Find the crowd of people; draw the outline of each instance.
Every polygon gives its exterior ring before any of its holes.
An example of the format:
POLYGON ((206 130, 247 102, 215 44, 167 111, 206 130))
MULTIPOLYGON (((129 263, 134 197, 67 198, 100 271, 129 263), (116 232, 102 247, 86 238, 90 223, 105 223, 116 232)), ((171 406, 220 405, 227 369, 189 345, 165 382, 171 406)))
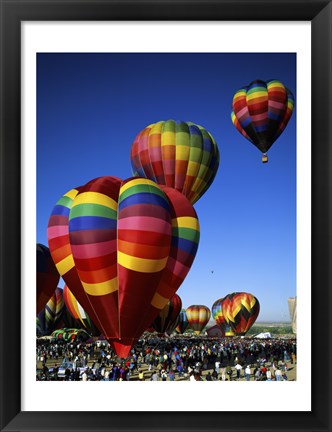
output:
POLYGON ((178 336, 166 339, 147 336, 140 339, 132 350, 130 356, 126 359, 120 359, 115 355, 107 341, 97 340, 90 343, 77 342, 73 341, 67 342, 56 340, 37 340, 36 358, 37 362, 37 380, 97 381, 117 381, 142 380, 160 381, 189 380, 224 381, 241 380, 278 381, 287 380, 287 374, 289 366, 296 363, 296 339, 268 339, 260 340, 249 338, 234 338, 214 339, 203 337, 185 336, 178 336))

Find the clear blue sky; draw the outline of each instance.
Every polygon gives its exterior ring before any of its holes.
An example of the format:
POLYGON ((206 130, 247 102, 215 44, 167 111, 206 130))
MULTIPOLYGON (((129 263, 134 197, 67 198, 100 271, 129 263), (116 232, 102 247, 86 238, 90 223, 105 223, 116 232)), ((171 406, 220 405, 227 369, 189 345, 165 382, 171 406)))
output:
POLYGON ((233 291, 248 291, 260 300, 261 310, 258 321, 289 321, 287 298, 296 294, 296 54, 208 54, 37 54, 37 242, 47 245, 47 229, 48 219, 54 205, 65 192, 94 178, 105 175, 115 176, 125 179, 132 176, 130 160, 130 148, 137 133, 149 124, 168 119, 190 121, 202 125, 214 136, 220 151, 220 166, 213 185, 195 205, 201 227, 201 238, 196 258, 186 279, 178 291, 184 307, 194 304, 204 304, 210 308, 215 300, 233 291), (256 79, 278 79, 293 92, 295 99, 295 110, 286 129, 268 152, 270 162, 262 164, 261 153, 234 128, 230 118, 233 94, 240 88, 256 79))

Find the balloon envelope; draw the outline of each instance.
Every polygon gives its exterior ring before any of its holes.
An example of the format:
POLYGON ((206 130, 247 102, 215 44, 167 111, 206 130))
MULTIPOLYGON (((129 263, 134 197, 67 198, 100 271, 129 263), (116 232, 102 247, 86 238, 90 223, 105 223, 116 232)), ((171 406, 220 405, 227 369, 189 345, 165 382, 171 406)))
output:
POLYGON ((187 317, 186 312, 185 310, 182 310, 179 315, 179 317, 178 322, 176 328, 176 332, 183 335, 188 326, 188 321, 187 317))
POLYGON ((233 98, 233 110, 231 114, 231 118, 234 125, 241 134, 259 149, 262 153, 266 153, 272 145, 285 129, 292 115, 294 108, 294 96, 280 81, 276 80, 263 81, 261 80, 256 80, 236 92, 233 98))
POLYGON ((60 322, 64 308, 63 290, 57 287, 53 294, 45 306, 42 310, 37 316, 37 332, 43 336, 51 333, 55 328, 58 322, 60 322))
POLYGON ((254 323, 258 317, 260 309, 260 305, 258 299, 250 293, 242 292, 237 292, 235 293, 229 294, 223 299, 222 304, 222 312, 227 322, 231 327, 233 331, 236 335, 245 335, 254 323))
POLYGON ((151 179, 156 183, 174 188, 184 194, 189 200, 193 204, 205 193, 213 181, 219 166, 219 150, 213 137, 205 128, 190 122, 168 120, 149 125, 137 135, 132 146, 130 158, 134 175, 151 179))
POLYGON ((160 312, 153 322, 153 327, 158 333, 162 334, 166 333, 171 334, 175 328, 177 323, 178 318, 182 307, 182 302, 180 297, 176 293, 168 302, 164 308, 160 312))
POLYGON ((197 335, 201 333, 204 328, 209 321, 211 314, 210 310, 207 306, 201 305, 191 305, 186 309, 186 313, 189 325, 194 331, 197 335))
POLYGON ((119 357, 125 357, 129 354, 131 347, 164 307, 182 283, 190 268, 197 250, 199 238, 199 225, 196 213, 191 204, 182 194, 173 189, 158 185, 148 179, 134 178, 123 181, 114 177, 101 177, 69 192, 57 203, 50 218, 48 233, 50 250, 59 272, 76 298, 102 333, 106 336, 119 357))

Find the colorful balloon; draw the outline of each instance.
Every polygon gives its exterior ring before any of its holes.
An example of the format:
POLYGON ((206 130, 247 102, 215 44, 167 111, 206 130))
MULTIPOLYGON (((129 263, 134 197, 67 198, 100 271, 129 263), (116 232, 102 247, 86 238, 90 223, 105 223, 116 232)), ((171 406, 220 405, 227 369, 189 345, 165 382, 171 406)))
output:
POLYGON ((222 332, 224 336, 234 336, 234 332, 232 330, 230 325, 228 324, 222 311, 222 304, 225 298, 220 298, 213 303, 212 308, 212 316, 218 326, 222 332))
POLYGON ((56 288, 56 289, 44 308, 37 316, 37 332, 43 336, 51 333, 55 328, 57 323, 60 322, 64 308, 63 290, 60 288, 56 288))
POLYGON ((182 306, 182 302, 180 297, 176 293, 168 302, 164 308, 160 312, 153 322, 152 327, 160 334, 166 333, 170 335, 174 330, 177 324, 177 322, 182 306))
POLYGON ((49 248, 42 244, 37 243, 36 253, 37 269, 37 310, 37 314, 43 309, 57 287, 60 277, 58 272, 53 261, 50 253, 49 248))
POLYGON ((188 326, 188 321, 186 313, 186 310, 182 310, 179 315, 178 323, 177 324, 176 329, 175 329, 177 333, 181 334, 185 334, 184 333, 188 326))
POLYGON ((99 335, 100 333, 94 324, 84 310, 75 297, 65 284, 63 292, 64 300, 67 309, 76 322, 79 322, 81 327, 87 331, 91 335, 99 335))
POLYGON ((223 299, 222 304, 222 312, 224 316, 226 321, 231 327, 233 331, 236 335, 245 335, 254 323, 258 317, 260 309, 260 305, 258 299, 250 293, 242 292, 238 292, 229 294, 223 299))
POLYGON ((148 178, 161 185, 165 185, 174 188, 185 195, 193 205, 205 193, 212 183, 218 170, 220 157, 217 145, 213 137, 205 128, 190 122, 168 120, 149 125, 138 134, 133 143, 130 156, 133 173, 136 176, 148 178))
POLYGON ((267 158, 266 153, 272 145, 285 129, 292 115, 294 108, 294 96, 280 81, 276 80, 265 81, 257 80, 252 82, 247 86, 240 89, 236 92, 233 98, 233 110, 231 114, 232 122, 239 132, 263 153, 262 161, 267 163, 267 158))
POLYGON ((190 327, 194 330, 195 334, 199 335, 209 321, 211 314, 210 310, 207 306, 201 305, 191 305, 186 309, 186 313, 188 321, 190 327))
POLYGON ((164 307, 180 286, 189 271, 197 250, 199 238, 199 225, 196 213, 191 204, 182 194, 173 189, 158 185, 147 179, 133 178, 122 181, 114 177, 101 177, 69 192, 57 203, 49 220, 48 234, 50 251, 59 272, 76 298, 102 333, 106 336, 119 357, 126 357, 135 342, 164 307))

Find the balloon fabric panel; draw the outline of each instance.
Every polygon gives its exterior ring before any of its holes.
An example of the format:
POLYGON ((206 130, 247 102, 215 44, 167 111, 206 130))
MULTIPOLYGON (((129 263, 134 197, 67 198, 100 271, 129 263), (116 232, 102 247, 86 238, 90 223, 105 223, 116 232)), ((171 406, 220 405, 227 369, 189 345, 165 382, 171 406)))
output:
POLYGON ((177 333, 183 334, 187 328, 188 326, 188 320, 187 318, 186 311, 184 310, 180 312, 179 316, 179 320, 177 324, 176 329, 177 333))
POLYGON ((163 334, 166 332, 171 332, 174 325, 177 320, 182 307, 182 302, 179 296, 176 293, 168 302, 158 315, 153 322, 153 327, 158 333, 163 334))

